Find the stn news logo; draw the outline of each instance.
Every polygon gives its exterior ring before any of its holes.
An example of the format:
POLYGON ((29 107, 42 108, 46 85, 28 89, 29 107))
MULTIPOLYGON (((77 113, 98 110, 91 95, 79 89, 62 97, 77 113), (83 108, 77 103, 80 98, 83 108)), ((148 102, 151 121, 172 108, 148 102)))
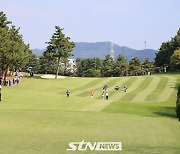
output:
POLYGON ((121 151, 122 149, 122 143, 120 142, 95 142, 93 143, 89 142, 85 142, 84 140, 80 142, 70 142, 69 145, 69 149, 65 149, 68 151, 77 151, 75 150, 82 151, 86 151, 88 149, 92 151, 121 151))

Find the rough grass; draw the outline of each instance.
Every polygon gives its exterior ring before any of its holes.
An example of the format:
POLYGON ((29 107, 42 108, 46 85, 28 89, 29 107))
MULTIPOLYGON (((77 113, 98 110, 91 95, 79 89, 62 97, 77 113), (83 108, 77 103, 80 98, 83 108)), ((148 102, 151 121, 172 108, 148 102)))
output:
MULTIPOLYGON (((0 105, 0 153, 31 153, 45 153, 49 154, 67 153, 68 143, 74 141, 82 141, 82 140, 94 142, 101 141, 117 141, 122 142, 122 153, 171 153, 179 153, 180 149, 179 140, 180 142, 180 125, 176 118, 175 109, 176 85, 180 83, 180 74, 161 74, 152 76, 134 77, 110 78, 68 78, 55 80, 53 79, 40 79, 39 77, 31 78, 24 78, 20 85, 12 87, 3 87, 2 91, 3 99, 0 105), (101 99, 102 87, 106 84, 110 85, 109 92, 110 96, 108 101, 101 99), (120 85, 121 89, 118 93, 113 90, 116 85, 120 85), (90 92, 93 88, 95 92, 95 98, 90 98, 90 92), (66 89, 70 89, 71 93, 68 99, 65 94, 66 89), (128 89, 126 93, 122 92, 123 85, 127 85, 128 89)), ((104 152, 95 152, 99 154, 104 152)), ((91 151, 86 152, 91 154, 91 151)), ((74 153, 80 153, 77 151, 74 153)))

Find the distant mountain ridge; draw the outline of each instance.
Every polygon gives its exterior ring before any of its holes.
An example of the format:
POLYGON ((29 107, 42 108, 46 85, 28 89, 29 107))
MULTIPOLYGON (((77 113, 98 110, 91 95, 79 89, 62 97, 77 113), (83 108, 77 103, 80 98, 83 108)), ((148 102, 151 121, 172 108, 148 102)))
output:
MULTIPOLYGON (((71 52, 75 55, 69 58, 89 58, 98 57, 102 59, 104 59, 106 55, 110 54, 111 46, 111 42, 97 42, 93 43, 83 42, 76 42, 75 45, 75 49, 71 52)), ((119 54, 121 54, 129 61, 134 57, 138 57, 139 59, 143 61, 147 58, 151 59, 150 60, 150 61, 154 61, 155 56, 155 52, 156 54, 157 50, 150 49, 138 50, 134 49, 124 46, 120 46, 116 44, 114 44, 114 56, 116 60, 119 54)), ((46 49, 39 50, 41 49, 33 49, 32 51, 37 57, 42 56, 42 54, 45 50, 46 49)))

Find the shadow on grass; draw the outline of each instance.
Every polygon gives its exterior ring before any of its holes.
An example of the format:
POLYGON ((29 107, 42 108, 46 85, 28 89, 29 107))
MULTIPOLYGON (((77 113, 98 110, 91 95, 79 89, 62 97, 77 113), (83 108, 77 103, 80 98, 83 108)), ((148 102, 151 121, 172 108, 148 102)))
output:
POLYGON ((117 113, 130 114, 142 116, 159 117, 163 117, 176 118, 175 104, 173 108, 173 106, 161 106, 166 104, 163 103, 162 105, 161 103, 159 104, 154 103, 154 104, 131 103, 129 102, 113 102, 103 109, 102 112, 117 113))
POLYGON ((162 110, 154 112, 152 112, 156 115, 165 117, 176 118, 176 114, 175 107, 161 107, 160 109, 162 110))

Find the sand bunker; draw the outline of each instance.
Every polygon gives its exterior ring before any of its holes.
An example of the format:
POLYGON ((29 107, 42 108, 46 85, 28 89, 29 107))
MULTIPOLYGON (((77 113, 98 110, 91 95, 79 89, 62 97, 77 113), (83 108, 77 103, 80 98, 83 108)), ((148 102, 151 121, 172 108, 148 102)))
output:
MULTIPOLYGON (((42 75, 41 78, 49 79, 53 79, 54 78, 55 80, 55 75, 47 74, 49 75, 42 75)), ((56 78, 65 78, 65 76, 59 76, 56 78)))

